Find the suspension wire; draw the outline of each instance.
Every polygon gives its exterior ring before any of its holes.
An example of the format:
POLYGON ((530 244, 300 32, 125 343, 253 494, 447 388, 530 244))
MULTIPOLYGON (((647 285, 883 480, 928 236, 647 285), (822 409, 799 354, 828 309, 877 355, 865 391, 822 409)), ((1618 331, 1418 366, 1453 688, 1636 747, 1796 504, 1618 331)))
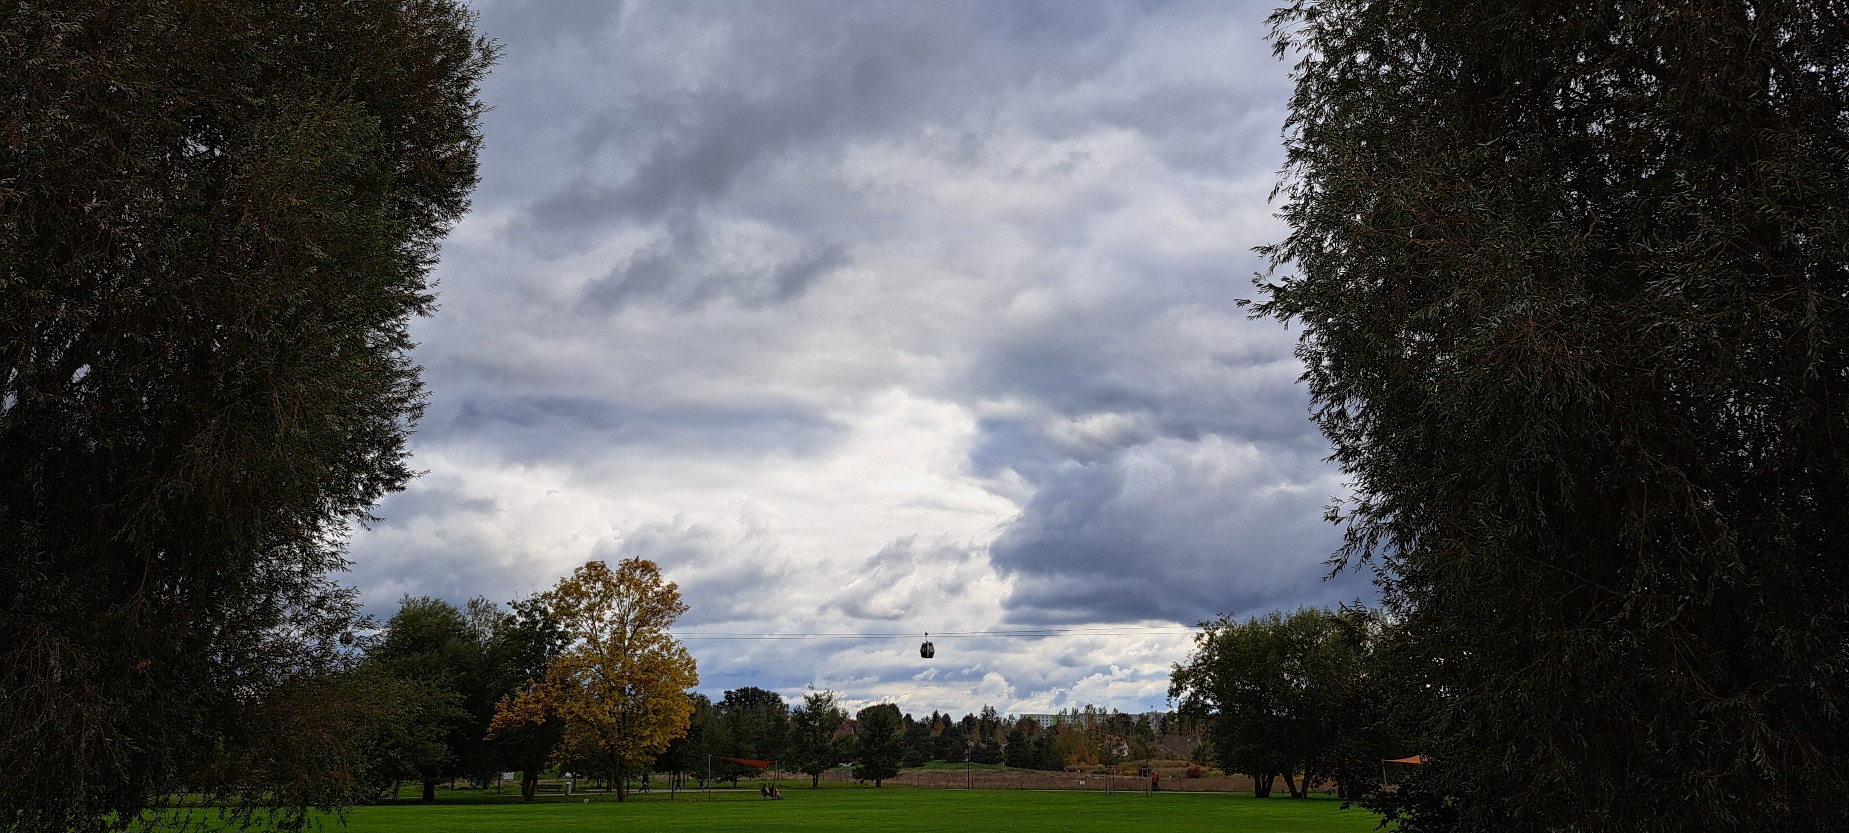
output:
MULTIPOLYGON (((1198 628, 1171 626, 1086 626, 970 631, 932 631, 932 638, 1027 638, 1069 635, 1086 636, 1129 636, 1198 633, 1198 628)), ((919 632, 795 632, 761 633, 693 631, 673 634, 678 639, 701 640, 800 640, 823 639, 887 639, 916 637, 919 632)))

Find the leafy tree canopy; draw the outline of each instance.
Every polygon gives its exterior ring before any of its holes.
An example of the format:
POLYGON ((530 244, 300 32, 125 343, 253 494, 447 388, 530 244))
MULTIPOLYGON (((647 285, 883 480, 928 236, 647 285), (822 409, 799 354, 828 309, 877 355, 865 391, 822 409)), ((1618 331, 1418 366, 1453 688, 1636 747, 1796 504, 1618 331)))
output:
POLYGON ((1348 528, 1343 560, 1375 565, 1430 698, 1421 779, 1468 831, 1805 831, 1849 828, 1841 796, 1849 782, 1849 460, 1844 404, 1849 368, 1849 19, 1841 5, 1806 2, 1517 2, 1300 0, 1276 16, 1279 51, 1297 56, 1283 193, 1290 235, 1267 251, 1279 273, 1258 311, 1303 325, 1300 349, 1315 413, 1356 493, 1334 513, 1348 528))
POLYGON ((665 581, 654 562, 634 557, 620 562, 614 570, 600 560, 586 563, 544 595, 546 605, 570 644, 549 662, 545 679, 502 701, 490 729, 496 734, 514 727, 538 725, 556 717, 564 723, 563 750, 596 749, 610 768, 619 801, 626 800, 626 773, 649 762, 686 731, 694 708, 687 691, 698 683, 695 661, 668 629, 686 610, 675 583, 665 581))
POLYGON ((903 718, 897 706, 892 704, 878 704, 860 710, 856 715, 857 726, 855 734, 855 763, 853 774, 856 780, 874 782, 876 787, 882 786, 883 780, 897 775, 900 770, 900 758, 905 747, 903 718))
POLYGON ((339 0, 285 4, 216 0, 173 4, 64 0, 13 4, 0 23, 0 98, 0 319, 0 621, 0 829, 85 831, 129 824, 160 795, 204 784, 235 746, 287 725, 264 695, 338 663, 337 637, 350 627, 352 600, 327 577, 344 566, 341 544, 348 525, 409 478, 403 443, 424 402, 405 327, 433 306, 427 278, 441 237, 466 208, 479 146, 477 84, 492 56, 463 4, 446 0, 339 0))
POLYGON ((847 714, 838 704, 832 691, 811 691, 805 695, 803 704, 791 713, 792 743, 788 754, 792 768, 812 776, 812 788, 819 786, 820 775, 836 766, 845 755, 845 747, 835 735, 847 720, 847 714))
POLYGON ((1277 613, 1240 622, 1228 617, 1206 624, 1187 663, 1176 665, 1170 692, 1187 715, 1203 722, 1207 741, 1220 767, 1252 776, 1256 795, 1266 798, 1280 776, 1293 797, 1305 798, 1312 784, 1334 776, 1350 797, 1374 785, 1387 747, 1380 746, 1377 725, 1382 719, 1370 675, 1369 652, 1378 621, 1361 612, 1303 608, 1287 616, 1277 613), (1357 774, 1367 783, 1352 783, 1357 774))

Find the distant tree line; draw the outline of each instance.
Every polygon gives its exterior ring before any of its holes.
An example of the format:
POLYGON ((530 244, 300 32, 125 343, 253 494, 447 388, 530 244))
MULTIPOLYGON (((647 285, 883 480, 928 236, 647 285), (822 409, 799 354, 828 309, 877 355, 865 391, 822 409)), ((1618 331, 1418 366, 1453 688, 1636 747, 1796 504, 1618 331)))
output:
POLYGON ((655 762, 655 768, 677 779, 710 777, 734 783, 756 770, 724 758, 770 761, 779 769, 808 774, 817 784, 821 774, 851 762, 853 778, 878 784, 905 768, 922 767, 932 762, 1001 765, 1025 769, 1062 770, 1071 766, 1110 766, 1120 762, 1161 756, 1162 729, 1179 730, 1178 721, 1106 711, 1093 706, 1065 710, 1048 727, 1029 716, 1006 717, 990 706, 958 718, 935 710, 925 717, 901 712, 895 704, 877 704, 860 709, 850 719, 832 691, 811 691, 797 704, 787 704, 778 693, 755 687, 727 691, 717 704, 697 693, 690 731, 655 762))
MULTIPOLYGON (((523 701, 542 689, 573 644, 573 630, 561 621, 557 588, 503 605, 479 597, 459 606, 436 598, 407 596, 378 633, 355 640, 353 659, 323 695, 365 705, 346 718, 355 739, 342 766, 368 801, 400 796, 410 787, 424 800, 434 800, 438 786, 455 781, 481 788, 499 783, 504 773, 517 771, 523 796, 532 801, 543 773, 576 773, 620 791, 635 776, 664 779, 657 784, 672 791, 756 777, 761 769, 737 761, 767 761, 778 771, 807 774, 816 786, 823 774, 851 764, 853 778, 879 785, 905 768, 936 762, 985 764, 1044 770, 1103 765, 1162 756, 1162 734, 1180 731, 1175 716, 1130 715, 1089 706, 1063 711, 1046 727, 1032 716, 1005 716, 990 705, 959 718, 939 711, 916 717, 891 704, 873 704, 850 714, 833 691, 811 691, 792 703, 776 692, 751 686, 728 690, 716 701, 693 690, 676 690, 688 705, 685 724, 667 723, 658 748, 619 761, 589 733, 573 732, 556 710, 517 719, 523 701)), ((585 579, 582 571, 560 585, 585 579)))

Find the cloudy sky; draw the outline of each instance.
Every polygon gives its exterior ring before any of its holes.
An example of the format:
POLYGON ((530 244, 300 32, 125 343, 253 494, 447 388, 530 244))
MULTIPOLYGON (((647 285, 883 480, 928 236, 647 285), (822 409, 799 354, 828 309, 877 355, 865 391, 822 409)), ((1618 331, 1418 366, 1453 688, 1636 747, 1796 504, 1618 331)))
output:
POLYGON ((505 49, 484 89, 486 145, 475 208, 444 247, 440 313, 415 326, 432 401, 412 446, 422 478, 377 508, 384 520, 352 540, 353 581, 374 613, 388 616, 404 593, 503 601, 544 588, 587 559, 653 558, 679 583, 690 611, 680 624, 709 693, 751 684, 798 696, 805 687, 832 688, 853 704, 893 700, 906 710, 1037 712, 1090 703, 1132 711, 1163 707, 1169 666, 1187 655, 1186 625, 1214 616, 1373 598, 1365 575, 1322 580, 1339 534, 1320 515, 1343 484, 1307 414, 1290 330, 1237 309, 1261 263, 1250 249, 1284 233, 1268 199, 1279 168, 1288 71, 1264 42, 1266 4, 1237 2, 655 2, 482 0, 480 29, 505 49), (1039 638, 939 638, 934 661, 916 654, 923 632, 1115 627, 1039 638), (919 633, 884 639, 713 640, 698 634, 919 633))

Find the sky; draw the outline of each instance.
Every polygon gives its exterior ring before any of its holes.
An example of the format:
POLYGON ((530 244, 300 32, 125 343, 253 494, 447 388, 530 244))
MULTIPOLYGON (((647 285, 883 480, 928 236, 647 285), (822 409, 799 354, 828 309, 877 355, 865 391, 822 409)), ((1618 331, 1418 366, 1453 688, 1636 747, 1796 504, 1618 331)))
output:
POLYGON ((1325 575, 1340 534, 1322 516, 1345 482, 1309 417, 1292 330, 1239 308, 1265 264, 1252 248, 1284 236, 1270 196, 1281 170, 1289 70, 1265 41, 1268 4, 1240 2, 939 2, 478 0, 478 31, 502 44, 501 60, 483 85, 485 143, 473 211, 451 232, 437 270, 440 311, 413 326, 430 402, 410 447, 421 478, 381 503, 350 545, 351 575, 370 613, 385 619, 405 594, 503 602, 547 588, 584 561, 648 557, 678 584, 689 611, 677 624, 709 695, 751 684, 795 699, 810 687, 834 690, 849 706, 892 701, 906 711, 1041 713, 1089 704, 1131 712, 1164 708, 1171 666, 1188 658, 1190 625, 1213 618, 1374 599, 1366 574, 1325 575), (918 657, 925 632, 1068 630, 1045 637, 935 637, 936 658, 918 657), (713 634, 906 634, 864 639, 714 639, 713 634))

